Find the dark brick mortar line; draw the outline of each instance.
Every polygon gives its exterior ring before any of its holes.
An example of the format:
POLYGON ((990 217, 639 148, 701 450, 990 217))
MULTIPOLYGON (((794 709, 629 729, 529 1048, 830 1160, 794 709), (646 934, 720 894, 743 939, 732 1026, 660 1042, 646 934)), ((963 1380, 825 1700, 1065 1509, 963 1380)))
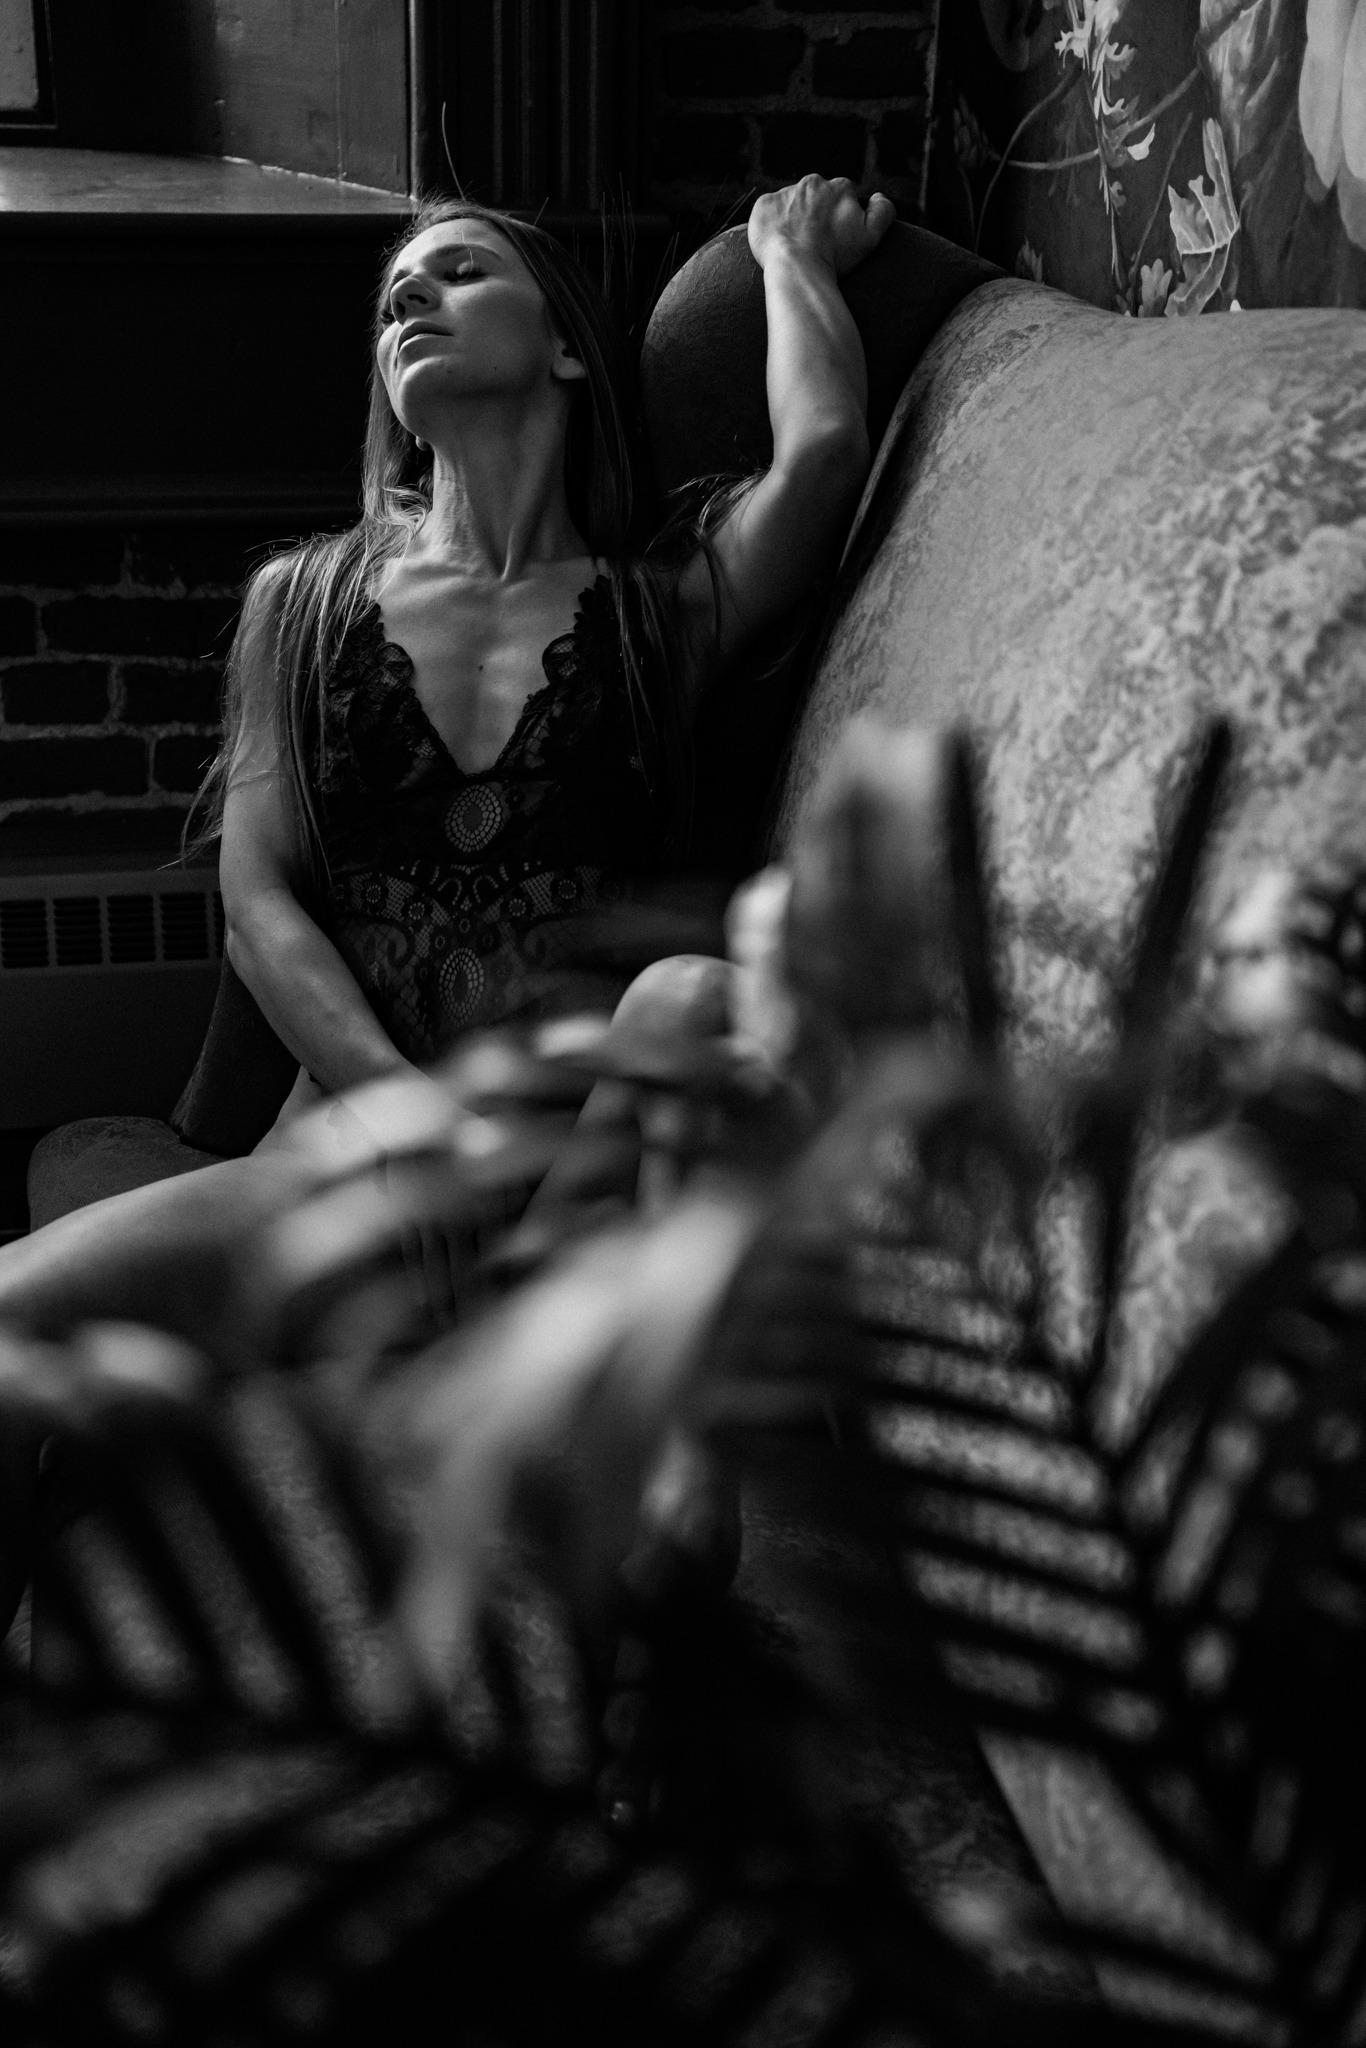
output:
POLYGON ((765 189, 815 167, 883 187, 903 208, 916 200, 926 114, 924 69, 932 33, 933 0, 907 6, 792 0, 680 0, 657 13, 655 190, 663 203, 690 207, 706 217, 747 190, 765 189), (736 61, 727 62, 727 37, 732 39, 736 61))
POLYGON ((751 0, 749 5, 734 8, 689 4, 681 3, 659 8, 657 18, 659 38, 680 30, 707 29, 723 35, 732 28, 799 27, 812 37, 844 36, 862 27, 930 26, 933 0, 916 9, 888 0, 882 7, 865 4, 845 7, 795 4, 783 4, 783 0, 751 0))
POLYGON ((124 664, 79 658, 0 662, 0 737, 73 734, 105 731, 156 734, 208 733, 222 731, 221 680, 210 668, 203 675, 185 674, 183 664, 148 673, 149 663, 124 664), (169 687, 158 689, 148 686, 164 677, 169 687), (128 667, 138 670, 133 677, 125 674, 128 667))
POLYGON ((923 83, 917 91, 879 96, 874 102, 868 97, 814 96, 797 101, 782 95, 710 97, 679 96, 660 103, 660 118, 674 119, 693 114, 730 114, 757 116, 798 112, 875 121, 885 110, 924 106, 923 83))
POLYGON ((119 818, 181 819, 221 738, 221 677, 252 556, 264 546, 265 535, 242 536, 232 532, 14 533, 0 543, 0 822, 22 831, 25 819, 69 822, 96 850, 102 819, 117 833, 119 818))
MULTIPOLYGON (((763 135, 750 132, 737 153, 745 159, 733 171, 705 173, 701 168, 685 165, 656 177, 655 190, 676 202, 711 211, 720 200, 740 198, 745 192, 769 188, 798 174, 800 164, 774 166, 766 157, 763 135)), ((859 123, 863 147, 857 167, 848 173, 858 182, 867 181, 870 186, 884 185, 901 204, 911 204, 919 161, 896 162, 906 149, 904 139, 892 128, 886 134, 880 121, 876 127, 856 116, 844 116, 859 123), (893 161, 887 162, 879 156, 879 137, 892 143, 893 161)), ((888 106, 884 111, 888 124, 924 116, 921 103, 912 102, 906 106, 888 106)), ((781 120, 815 118, 805 108, 781 109, 773 118, 781 120)))
POLYGON ((40 723, 29 721, 0 722, 0 746, 23 743, 33 739, 57 740, 98 738, 108 736, 144 739, 150 742, 166 737, 220 738, 222 728, 192 721, 168 722, 152 725, 107 719, 97 722, 40 723))
POLYGON ((200 600, 240 602, 243 584, 218 580, 186 584, 182 582, 139 582, 122 576, 117 582, 95 582, 74 584, 68 580, 59 582, 12 582, 0 580, 0 599, 25 599, 39 606, 69 598, 84 597, 106 600, 157 598, 172 604, 200 600))
POLYGON ((101 791, 92 791, 63 796, 0 798, 0 824, 12 818, 40 815, 97 818, 115 816, 130 812, 186 812, 190 809, 191 796, 188 792, 151 788, 136 796, 117 795, 112 797, 101 791))

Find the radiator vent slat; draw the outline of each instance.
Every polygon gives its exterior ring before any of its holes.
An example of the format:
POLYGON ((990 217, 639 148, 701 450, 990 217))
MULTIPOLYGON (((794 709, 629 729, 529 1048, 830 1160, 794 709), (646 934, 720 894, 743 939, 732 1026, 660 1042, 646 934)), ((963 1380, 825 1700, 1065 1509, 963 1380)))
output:
POLYGON ((100 965, 103 958, 100 900, 97 896, 54 898, 53 909, 56 959, 58 966, 100 965))
POLYGON ((161 919, 162 958, 167 961, 208 959, 210 950, 205 898, 201 892, 162 894, 159 900, 161 919))
POLYGON ((0 904, 0 966, 7 970, 46 968, 48 964, 47 906, 44 898, 8 900, 0 904))
POLYGON ((109 958, 114 965, 153 961, 157 958, 152 896, 139 895, 111 895, 107 900, 109 932, 109 958))
POLYGON ((143 888, 132 887, 135 878, 110 892, 104 877, 91 876, 84 889, 50 885, 46 878, 27 878, 29 891, 42 890, 44 894, 4 894, 5 877, 0 873, 0 974, 120 966, 151 967, 213 962, 223 956, 225 931, 222 898, 213 886, 160 889, 158 877, 149 876, 143 888))

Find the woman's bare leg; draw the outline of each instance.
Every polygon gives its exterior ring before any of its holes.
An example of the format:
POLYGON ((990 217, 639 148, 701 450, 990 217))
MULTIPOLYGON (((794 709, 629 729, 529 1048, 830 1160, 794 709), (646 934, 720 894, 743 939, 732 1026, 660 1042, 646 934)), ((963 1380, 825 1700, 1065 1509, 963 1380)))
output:
MULTIPOLYGON (((231 1336, 223 1321, 237 1250, 244 1234, 295 1198, 316 1178, 316 1169, 282 1151, 217 1164, 111 1196, 69 1214, 0 1250, 0 1331, 7 1323, 20 1335, 58 1336, 83 1321, 114 1319, 150 1323, 214 1352, 231 1336)), ((41 1430, 12 1418, 0 1431, 0 1637, 8 1630, 31 1570, 41 1430)))
POLYGON ((225 1301, 236 1248, 245 1232, 288 1204, 316 1181, 317 1168, 282 1149, 216 1164, 109 1197, 68 1214, 0 1250, 0 1319, 40 1334, 57 1334, 85 1320, 111 1319, 143 1321, 211 1348, 225 1301))
POLYGON ((357 1121, 344 1098, 329 1098, 303 1069, 272 1127, 251 1154, 144 1185, 74 1210, 0 1251, 0 1324, 11 1322, 41 1334, 56 1334, 83 1321, 106 1319, 142 1321, 214 1350, 229 1282, 243 1235, 321 1184, 334 1172, 349 1172, 354 1165, 357 1121), (301 1149, 293 1144, 294 1126, 308 1116, 310 1139, 301 1149))

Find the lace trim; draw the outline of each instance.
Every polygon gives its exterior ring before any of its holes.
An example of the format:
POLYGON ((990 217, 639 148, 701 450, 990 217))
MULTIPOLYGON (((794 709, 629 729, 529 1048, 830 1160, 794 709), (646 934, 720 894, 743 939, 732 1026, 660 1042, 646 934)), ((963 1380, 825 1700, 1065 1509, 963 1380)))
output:
POLYGON ((596 685, 594 702, 601 700, 603 676, 623 677, 619 633, 610 580, 601 574, 580 593, 572 626, 549 643, 541 655, 546 682, 528 695, 510 735, 493 764, 478 770, 463 769, 438 733, 416 693, 412 656, 384 634, 382 609, 377 598, 369 599, 346 636, 328 690, 324 713, 324 787, 333 788, 348 778, 336 776, 333 765, 348 754, 367 763, 367 782, 384 781, 402 790, 422 771, 437 763, 461 782, 474 784, 500 775, 526 746, 536 725, 552 707, 561 709, 561 722, 574 726, 569 699, 585 682, 596 685))

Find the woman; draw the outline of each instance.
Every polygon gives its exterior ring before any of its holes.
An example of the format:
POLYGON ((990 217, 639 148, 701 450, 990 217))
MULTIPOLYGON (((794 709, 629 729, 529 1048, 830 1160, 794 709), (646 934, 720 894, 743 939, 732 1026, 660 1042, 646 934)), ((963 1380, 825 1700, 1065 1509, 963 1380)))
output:
MULTIPOLYGON (((221 877, 230 961, 301 1068, 285 1121, 307 1100, 422 1065, 465 1028, 583 1000, 576 922, 667 861, 683 802, 687 730, 697 706, 748 640, 795 605, 840 541, 869 467, 863 352, 836 279, 876 246, 894 214, 881 194, 863 206, 849 181, 811 177, 755 201, 748 236, 765 281, 773 464, 726 500, 690 549, 641 549, 621 377, 603 305, 580 271, 542 230, 460 201, 422 209, 386 266, 378 301, 363 517, 357 528, 271 561, 250 585, 232 663, 227 740, 209 786, 222 826, 221 877)), ((194 1335, 210 1312, 224 1244, 239 1227, 294 1193, 309 1170, 269 1141, 255 1154, 95 1203, 0 1252, 0 1316, 58 1327, 89 1316, 127 1316, 194 1335)))

